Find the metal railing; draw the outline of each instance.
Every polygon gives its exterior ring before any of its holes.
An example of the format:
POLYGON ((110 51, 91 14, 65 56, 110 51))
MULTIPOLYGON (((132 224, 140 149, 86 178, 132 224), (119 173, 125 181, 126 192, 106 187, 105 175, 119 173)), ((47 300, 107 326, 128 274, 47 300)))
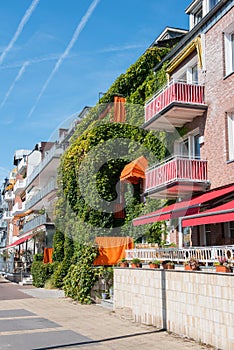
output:
POLYGON ((30 185, 30 184, 41 172, 50 162, 53 158, 60 158, 63 152, 63 150, 58 144, 54 144, 52 148, 48 151, 48 153, 44 158, 37 166, 29 176, 27 177, 26 182, 26 187, 30 185))
POLYGON ((55 178, 53 178, 49 183, 35 194, 31 199, 26 201, 25 208, 26 210, 30 209, 37 203, 41 200, 47 195, 53 191, 55 191, 57 188, 57 183, 55 178))
POLYGON ((14 187, 13 192, 14 190, 15 195, 16 194, 21 191, 25 189, 26 184, 26 180, 24 179, 18 179, 15 184, 14 187))
POLYGON ((198 159, 190 159, 187 157, 175 155, 171 157, 158 164, 156 164, 146 170, 146 190, 162 185, 170 183, 177 180, 183 180, 195 182, 198 181, 208 181, 207 168, 207 161, 202 160, 198 159))
POLYGON ((4 211, 2 219, 5 220, 11 220, 13 216, 13 212, 11 211, 5 210, 7 211, 4 211))
POLYGON ((176 102, 186 103, 200 105, 205 105, 204 96, 204 86, 199 84, 186 83, 184 82, 173 80, 166 85, 147 101, 145 105, 145 122, 147 122, 156 115, 161 112, 164 108, 168 107, 171 103, 176 102))
POLYGON ((4 200, 7 201, 13 201, 15 197, 15 193, 14 195, 13 191, 7 191, 4 196, 4 200))
POLYGON ((130 250, 125 250, 125 256, 127 260, 131 260, 134 258, 139 258, 141 261, 146 262, 156 259, 162 261, 167 260, 171 260, 178 263, 180 262, 182 263, 189 260, 190 258, 194 258, 198 260, 198 261, 207 265, 212 262, 217 261, 219 257, 225 257, 229 260, 234 261, 234 245, 229 245, 225 246, 221 246, 201 247, 179 248, 137 248, 130 250))
POLYGON ((47 223, 50 222, 46 213, 41 215, 40 215, 29 221, 24 224, 23 228, 21 233, 25 233, 32 230, 37 228, 38 227, 47 223))

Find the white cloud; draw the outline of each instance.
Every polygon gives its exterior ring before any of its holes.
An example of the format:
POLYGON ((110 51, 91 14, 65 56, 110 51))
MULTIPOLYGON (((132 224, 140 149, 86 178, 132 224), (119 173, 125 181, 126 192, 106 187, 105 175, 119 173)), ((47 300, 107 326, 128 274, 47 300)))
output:
POLYGON ((7 47, 5 48, 0 57, 0 63, 1 65, 3 61, 8 52, 12 49, 15 43, 22 31, 23 31, 24 27, 30 18, 32 14, 37 6, 40 0, 33 0, 30 6, 26 11, 16 31, 7 47))
POLYGON ((30 63, 26 61, 22 66, 19 71, 14 81, 13 82, 5 95, 5 96, 0 106, 0 109, 4 106, 6 102, 14 88, 16 84, 20 79, 24 73, 26 68, 29 64, 30 63))
POLYGON ((50 82, 55 74, 58 70, 65 59, 66 59, 77 40, 80 34, 84 28, 92 14, 96 7, 100 1, 101 0, 94 0, 89 7, 86 13, 82 18, 75 31, 68 45, 65 50, 59 58, 54 67, 51 73, 42 88, 37 98, 35 103, 31 109, 28 115, 28 118, 30 118, 34 111, 37 105, 45 91, 50 82))

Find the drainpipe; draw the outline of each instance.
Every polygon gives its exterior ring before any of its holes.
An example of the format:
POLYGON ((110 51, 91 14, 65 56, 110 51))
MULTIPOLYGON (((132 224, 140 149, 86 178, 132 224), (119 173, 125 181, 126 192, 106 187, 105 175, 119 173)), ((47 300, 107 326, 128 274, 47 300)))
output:
POLYGON ((179 248, 182 248, 183 246, 183 239, 182 224, 182 219, 180 216, 178 219, 178 228, 179 248))

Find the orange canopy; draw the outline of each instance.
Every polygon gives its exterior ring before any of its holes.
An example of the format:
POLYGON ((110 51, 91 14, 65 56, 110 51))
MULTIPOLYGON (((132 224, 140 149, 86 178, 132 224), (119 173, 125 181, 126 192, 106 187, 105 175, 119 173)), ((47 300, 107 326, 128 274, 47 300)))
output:
POLYGON ((96 237, 95 242, 98 245, 99 249, 99 256, 95 259, 94 264, 95 265, 103 266, 104 265, 114 265, 118 263, 118 261, 125 257, 125 249, 133 249, 134 247, 134 243, 132 238, 130 237, 96 237))
POLYGON ((125 108, 126 98, 118 96, 114 96, 114 122, 125 122, 126 118, 126 112, 125 108))
POLYGON ((139 178, 145 179, 145 171, 148 165, 148 162, 146 158, 142 156, 141 156, 125 166, 121 173, 120 180, 120 181, 124 181, 126 180, 132 183, 137 183, 139 180, 139 178))
POLYGON ((52 263, 52 260, 53 248, 44 248, 44 257, 43 262, 46 263, 52 263))

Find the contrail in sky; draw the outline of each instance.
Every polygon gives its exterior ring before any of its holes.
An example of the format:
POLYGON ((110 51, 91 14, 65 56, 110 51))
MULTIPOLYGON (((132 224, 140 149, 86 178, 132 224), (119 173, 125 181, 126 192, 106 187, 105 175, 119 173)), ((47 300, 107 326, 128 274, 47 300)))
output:
POLYGON ((100 1, 101 0, 94 0, 89 7, 86 13, 82 18, 75 31, 67 47, 61 56, 60 56, 53 69, 47 80, 41 90, 36 100, 36 101, 28 115, 28 118, 30 118, 34 111, 38 103, 46 89, 53 77, 60 67, 64 60, 69 54, 70 51, 76 42, 80 34, 84 28, 92 14, 96 7, 100 1))
POLYGON ((22 31, 27 22, 30 18, 35 9, 38 4, 40 0, 33 0, 30 6, 26 11, 24 16, 21 21, 13 37, 7 47, 5 48, 0 57, 0 63, 1 65, 3 61, 8 52, 11 50, 15 43, 22 31))
POLYGON ((15 86, 15 85, 19 80, 23 74, 26 68, 29 64, 29 63, 27 60, 22 66, 17 75, 15 79, 8 90, 0 106, 0 110, 5 104, 5 103, 9 97, 11 93, 15 86))

